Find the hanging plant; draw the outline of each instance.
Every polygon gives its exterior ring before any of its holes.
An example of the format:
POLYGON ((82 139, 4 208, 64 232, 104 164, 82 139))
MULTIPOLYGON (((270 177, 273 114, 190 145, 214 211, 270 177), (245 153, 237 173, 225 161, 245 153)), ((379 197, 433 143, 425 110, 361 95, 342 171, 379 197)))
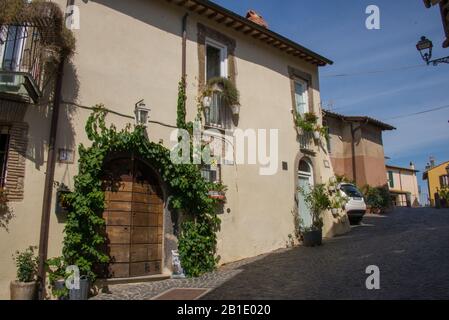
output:
POLYGON ((230 79, 223 77, 217 77, 209 80, 206 88, 204 92, 203 91, 203 96, 207 97, 211 96, 213 92, 219 92, 222 94, 226 104, 232 108, 234 114, 238 114, 240 109, 240 94, 234 83, 230 79))
POLYGON ((22 0, 0 0, 0 26, 9 25, 36 25, 40 33, 42 45, 48 55, 47 59, 59 60, 61 56, 68 58, 74 53, 76 42, 72 32, 65 27, 64 19, 64 15, 60 7, 56 3, 39 0, 29 2, 22 0))

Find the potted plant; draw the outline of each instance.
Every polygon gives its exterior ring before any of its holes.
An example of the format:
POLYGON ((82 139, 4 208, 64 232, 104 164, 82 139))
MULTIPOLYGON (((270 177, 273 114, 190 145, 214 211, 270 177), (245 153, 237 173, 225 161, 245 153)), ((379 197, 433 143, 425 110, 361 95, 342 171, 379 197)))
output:
POLYGON ((226 200, 226 196, 225 194, 227 190, 227 186, 224 185, 219 183, 213 183, 211 188, 210 189, 208 194, 210 198, 217 200, 220 202, 225 202, 226 200))
POLYGON ((344 209, 344 208, 348 201, 347 197, 343 196, 340 192, 336 192, 335 195, 330 198, 330 208, 333 215, 336 216, 339 212, 340 210, 344 209))
POLYGON ((322 243, 322 228, 323 226, 322 213, 330 207, 330 201, 329 197, 328 192, 324 184, 318 184, 313 186, 308 190, 303 189, 305 188, 300 188, 300 192, 303 194, 305 203, 310 210, 312 217, 312 222, 311 226, 302 227, 303 245, 309 247, 320 246, 322 243))
POLYGON ((230 79, 223 77, 217 77, 209 80, 207 84, 206 90, 204 92, 202 96, 209 97, 215 92, 220 92, 222 95, 226 105, 230 107, 232 111, 233 115, 238 115, 240 112, 240 94, 234 83, 230 79))
POLYGON ((53 296, 60 300, 64 300, 68 298, 69 294, 69 290, 65 287, 65 281, 67 276, 66 273, 66 265, 62 257, 55 257, 57 258, 47 259, 46 264, 50 285, 50 289, 53 296))
POLYGON ((10 287, 10 294, 11 300, 34 300, 36 296, 37 284, 36 278, 38 263, 38 259, 35 254, 35 250, 37 247, 33 246, 29 246, 26 250, 22 252, 18 251, 13 256, 17 269, 17 280, 11 282, 10 287))

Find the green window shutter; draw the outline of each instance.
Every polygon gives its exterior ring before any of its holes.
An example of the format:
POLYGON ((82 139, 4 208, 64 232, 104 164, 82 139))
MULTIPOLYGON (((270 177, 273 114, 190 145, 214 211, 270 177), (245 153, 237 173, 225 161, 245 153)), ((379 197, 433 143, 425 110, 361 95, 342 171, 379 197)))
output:
POLYGON ((390 188, 394 188, 394 183, 393 172, 391 171, 388 172, 389 178, 389 184, 390 188))

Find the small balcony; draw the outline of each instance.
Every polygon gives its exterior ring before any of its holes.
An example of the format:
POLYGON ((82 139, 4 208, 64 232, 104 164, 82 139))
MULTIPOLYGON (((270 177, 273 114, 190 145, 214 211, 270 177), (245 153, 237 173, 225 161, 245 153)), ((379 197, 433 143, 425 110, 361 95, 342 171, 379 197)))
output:
POLYGON ((43 82, 43 61, 42 38, 39 29, 36 27, 24 24, 8 25, 0 26, 0 97, 4 97, 29 103, 37 103, 42 94, 43 82))
POLYGON ((310 152, 314 152, 314 136, 312 132, 303 132, 299 134, 299 136, 300 150, 303 151, 310 152))

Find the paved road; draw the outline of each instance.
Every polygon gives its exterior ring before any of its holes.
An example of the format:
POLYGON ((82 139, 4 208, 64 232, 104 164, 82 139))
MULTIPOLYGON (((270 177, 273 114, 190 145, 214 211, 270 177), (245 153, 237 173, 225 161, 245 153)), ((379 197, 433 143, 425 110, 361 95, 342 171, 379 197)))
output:
POLYGON ((301 247, 267 256, 262 259, 241 267, 242 271, 207 295, 202 299, 419 299, 449 299, 449 210, 419 209, 398 209, 385 217, 365 217, 362 226, 355 227, 349 234, 327 241, 319 248, 307 248, 301 247), (366 289, 365 282, 368 276, 365 271, 368 265, 377 265, 380 269, 380 290, 370 291, 366 289))

